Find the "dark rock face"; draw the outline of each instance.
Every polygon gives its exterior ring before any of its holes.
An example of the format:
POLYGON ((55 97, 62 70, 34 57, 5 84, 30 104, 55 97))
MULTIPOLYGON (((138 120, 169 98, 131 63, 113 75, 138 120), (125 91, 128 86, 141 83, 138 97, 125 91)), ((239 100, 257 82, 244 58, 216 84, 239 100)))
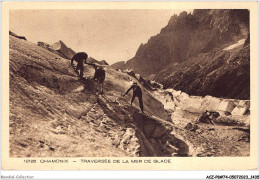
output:
POLYGON ((167 26, 163 28, 159 34, 150 38, 146 44, 141 44, 134 57, 125 63, 119 62, 112 66, 121 69, 130 69, 146 78, 155 80, 164 85, 165 88, 172 87, 192 95, 210 95, 218 97, 230 98, 249 99, 249 77, 250 73, 249 68, 249 11, 241 9, 242 10, 195 10, 191 15, 183 11, 179 16, 175 15, 171 17, 167 26), (246 39, 244 48, 239 51, 233 52, 221 51, 225 48, 241 39, 246 39))
POLYGON ((248 25, 249 13, 247 10, 195 10, 193 14, 187 14, 185 11, 178 16, 172 16, 167 26, 161 30, 160 34, 150 38, 147 44, 141 44, 137 52, 135 57, 127 62, 125 66, 129 69, 133 69, 137 73, 139 73, 145 77, 162 70, 170 63, 181 63, 200 53, 206 53, 211 51, 216 48, 222 48, 227 44, 247 36, 249 31, 248 25))
POLYGON ((117 62, 111 65, 111 67, 119 69, 124 70, 126 69, 126 65, 124 61, 119 61, 121 62, 117 62))
POLYGON ((11 31, 9 31, 9 35, 13 36, 19 39, 27 40, 24 36, 20 36, 16 34, 11 31))
POLYGON ((181 90, 191 95, 197 95, 202 96, 209 95, 217 97, 225 98, 238 99, 250 99, 250 50, 249 46, 248 46, 230 50, 228 51, 220 51, 202 54, 176 66, 172 66, 159 73, 155 78, 155 80, 163 84, 165 88, 173 88, 177 90, 181 90))

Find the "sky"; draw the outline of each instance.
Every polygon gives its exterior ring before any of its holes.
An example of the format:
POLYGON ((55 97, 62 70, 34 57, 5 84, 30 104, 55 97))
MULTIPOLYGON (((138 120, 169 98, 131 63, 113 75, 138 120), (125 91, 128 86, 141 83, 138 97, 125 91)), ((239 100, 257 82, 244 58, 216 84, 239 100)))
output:
POLYGON ((146 43, 150 37, 160 33, 160 30, 167 25, 171 15, 178 14, 183 11, 191 12, 194 10, 178 10, 174 9, 168 10, 106 10, 96 10, 93 9, 89 10, 10 10, 10 30, 19 35, 26 37, 28 41, 35 43, 41 41, 49 44, 53 44, 61 39, 65 44, 76 52, 86 52, 89 56, 99 60, 105 60, 110 64, 120 61, 126 61, 134 57, 137 50, 141 43, 146 43))

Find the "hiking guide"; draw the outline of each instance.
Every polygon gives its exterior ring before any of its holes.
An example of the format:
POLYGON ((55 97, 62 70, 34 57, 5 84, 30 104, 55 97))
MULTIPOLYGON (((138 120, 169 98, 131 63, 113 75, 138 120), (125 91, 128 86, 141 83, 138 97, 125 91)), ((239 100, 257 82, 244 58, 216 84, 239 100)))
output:
POLYGON ((83 63, 85 62, 85 64, 88 57, 87 53, 83 52, 78 52, 80 53, 77 53, 72 57, 71 62, 72 67, 73 65, 73 64, 74 59, 77 63, 77 67, 76 65, 75 71, 79 74, 80 79, 84 78, 83 77, 84 65, 83 63), (77 71, 79 70, 80 72, 77 71))
POLYGON ((133 90, 133 95, 131 101, 131 107, 132 105, 132 104, 136 96, 138 97, 139 101, 139 105, 142 112, 144 113, 143 108, 142 93, 142 91, 140 87, 135 81, 132 86, 127 90, 125 94, 123 94, 123 98, 132 88, 133 90))

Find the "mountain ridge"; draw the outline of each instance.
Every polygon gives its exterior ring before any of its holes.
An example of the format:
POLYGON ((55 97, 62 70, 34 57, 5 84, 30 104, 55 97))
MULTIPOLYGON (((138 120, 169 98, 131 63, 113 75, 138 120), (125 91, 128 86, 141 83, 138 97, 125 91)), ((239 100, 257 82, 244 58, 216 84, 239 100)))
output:
MULTIPOLYGON (((226 82, 221 83, 217 78, 211 81, 218 81, 223 89, 216 88, 212 91, 203 91, 210 87, 209 84, 202 89, 197 85, 191 85, 193 81, 203 81, 205 78, 197 76, 193 79, 193 74, 197 74, 197 69, 192 69, 181 74, 189 79, 187 79, 177 76, 175 81, 171 81, 174 77, 169 75, 173 72, 180 71, 178 68, 184 65, 189 66, 193 66, 195 56, 196 57, 203 57, 203 54, 209 54, 208 59, 203 58, 205 62, 210 61, 213 63, 208 65, 212 71, 218 71, 219 66, 214 66, 215 62, 211 61, 212 58, 218 61, 223 61, 216 56, 225 48, 233 44, 242 39, 246 39, 244 47, 250 43, 249 26, 249 11, 244 9, 238 10, 203 10, 195 9, 191 15, 191 13, 183 12, 178 15, 173 15, 170 19, 168 25, 163 28, 160 33, 150 38, 146 44, 141 44, 138 49, 135 56, 131 59, 125 62, 117 62, 111 66, 115 68, 124 70, 128 69, 140 74, 145 78, 152 80, 155 80, 164 85, 165 88, 176 88, 193 95, 210 95, 228 98, 248 99, 250 91, 248 89, 250 80, 248 75, 249 71, 243 71, 243 75, 247 77, 243 86, 237 87, 240 90, 233 90, 236 91, 247 91, 244 95, 239 96, 238 92, 232 95, 226 94, 211 93, 214 91, 230 91, 226 82), (200 90, 188 90, 186 86, 192 86, 191 89, 199 88, 200 90), (180 84, 185 84, 185 86, 180 86, 180 84)), ((204 70, 207 71, 208 67, 202 66, 204 70)), ((249 56, 246 58, 249 64, 249 56)), ((230 71, 222 67, 226 71, 230 71)), ((233 88, 236 89, 236 84, 233 88)), ((248 56, 250 54, 245 52, 248 56)), ((237 79, 234 75, 232 77, 237 79)), ((222 63, 223 67, 225 63, 222 63)))

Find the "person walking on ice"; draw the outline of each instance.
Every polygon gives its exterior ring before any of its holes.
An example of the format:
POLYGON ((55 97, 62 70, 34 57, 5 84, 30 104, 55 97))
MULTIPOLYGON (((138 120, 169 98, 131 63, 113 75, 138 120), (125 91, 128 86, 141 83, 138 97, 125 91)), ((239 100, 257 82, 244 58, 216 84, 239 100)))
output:
POLYGON ((132 105, 132 104, 136 96, 138 97, 139 101, 139 105, 142 112, 144 113, 143 106, 142 95, 142 91, 140 87, 135 81, 132 86, 127 90, 125 94, 123 94, 123 98, 132 88, 133 90, 133 95, 131 101, 131 107, 132 105))
POLYGON ((85 64, 88 57, 87 53, 83 52, 78 52, 80 53, 77 53, 72 57, 71 62, 72 67, 73 65, 73 64, 74 59, 77 63, 77 67, 76 65, 75 71, 79 74, 80 79, 84 78, 83 77, 84 66, 84 62, 85 64), (81 72, 78 72, 79 71, 81 72))
POLYGON ((98 82, 96 83, 101 84, 101 92, 103 95, 103 91, 105 76, 105 71, 102 65, 97 65, 93 63, 85 63, 92 66, 95 70, 94 78, 93 78, 95 82, 98 82))

